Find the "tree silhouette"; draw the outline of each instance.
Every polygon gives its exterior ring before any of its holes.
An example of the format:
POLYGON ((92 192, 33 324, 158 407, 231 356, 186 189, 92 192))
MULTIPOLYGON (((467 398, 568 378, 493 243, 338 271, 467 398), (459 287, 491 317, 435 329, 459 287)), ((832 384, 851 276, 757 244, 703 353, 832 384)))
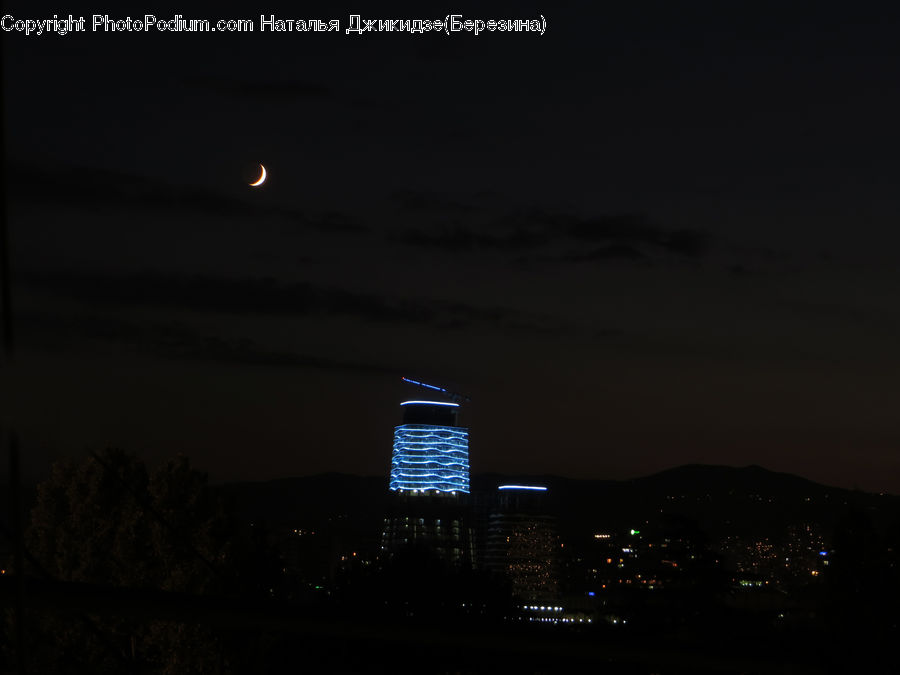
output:
MULTIPOLYGON (((224 512, 208 489, 206 475, 192 469, 184 456, 169 461, 150 475, 145 465, 132 454, 111 448, 76 462, 55 463, 50 478, 38 487, 38 497, 26 538, 28 551, 37 561, 40 570, 32 570, 55 580, 137 589, 151 589, 199 594, 223 591, 232 579, 233 556, 224 512)), ((61 615, 45 614, 34 617, 33 653, 37 668, 55 672, 121 672, 124 660, 131 670, 203 673, 220 671, 223 651, 220 641, 205 627, 169 621, 99 618, 75 621, 61 615)))

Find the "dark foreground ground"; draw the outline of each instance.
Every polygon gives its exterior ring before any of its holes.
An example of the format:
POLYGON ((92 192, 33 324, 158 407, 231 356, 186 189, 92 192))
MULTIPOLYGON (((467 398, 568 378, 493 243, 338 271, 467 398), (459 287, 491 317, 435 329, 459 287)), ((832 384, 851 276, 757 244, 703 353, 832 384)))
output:
MULTIPOLYGON (((127 630, 142 634, 150 629, 183 636, 170 642, 185 653, 179 669, 179 654, 167 653, 167 672, 244 672, 267 673, 299 672, 396 673, 553 673, 569 671, 620 673, 788 673, 896 672, 889 630, 880 634, 853 628, 854 623, 816 628, 789 626, 779 628, 741 619, 678 628, 645 630, 606 626, 532 626, 473 617, 414 618, 368 612, 361 608, 306 608, 283 603, 109 588, 80 584, 29 581, 25 586, 28 610, 27 642, 30 672, 160 672, 135 651, 127 630), (53 627, 58 625, 61 642, 78 633, 84 636, 64 664, 46 662, 46 651, 55 649, 53 627), (92 651, 91 659, 80 659, 92 651)), ((0 603, 6 609, 3 672, 16 672, 12 617, 14 578, 0 578, 0 603)))

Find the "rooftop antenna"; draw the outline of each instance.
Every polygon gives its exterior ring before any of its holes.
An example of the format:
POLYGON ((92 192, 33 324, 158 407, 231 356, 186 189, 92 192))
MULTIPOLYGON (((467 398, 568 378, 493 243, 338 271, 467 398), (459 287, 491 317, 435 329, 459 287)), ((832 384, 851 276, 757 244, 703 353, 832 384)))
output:
POLYGON ((442 387, 428 384, 405 377, 401 377, 402 380, 406 382, 420 387, 438 392, 458 404, 472 401, 469 397, 462 394, 450 391, 442 387))

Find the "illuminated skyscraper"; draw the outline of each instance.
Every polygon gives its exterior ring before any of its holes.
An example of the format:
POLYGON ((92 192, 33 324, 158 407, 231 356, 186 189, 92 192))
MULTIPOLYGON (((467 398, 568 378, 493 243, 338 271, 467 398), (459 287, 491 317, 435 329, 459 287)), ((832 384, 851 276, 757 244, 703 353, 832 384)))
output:
POLYGON ((506 576, 511 585, 513 594, 523 605, 551 606, 556 610, 559 597, 558 566, 557 558, 559 545, 554 518, 545 512, 544 497, 548 488, 534 485, 503 485, 498 488, 496 510, 490 515, 486 557, 486 567, 506 576))
POLYGON ((414 548, 428 552, 450 564, 472 565, 473 556, 473 537, 467 514, 470 481, 468 451, 468 430, 458 425, 459 404, 439 401, 416 400, 400 403, 403 413, 402 424, 395 427, 389 487, 392 495, 383 533, 382 548, 387 555, 414 548))
POLYGON ((407 401, 401 404, 404 410, 403 423, 395 428, 391 470, 390 489, 394 491, 469 493, 468 429, 457 426, 457 413, 459 405, 455 403, 428 401, 407 401))

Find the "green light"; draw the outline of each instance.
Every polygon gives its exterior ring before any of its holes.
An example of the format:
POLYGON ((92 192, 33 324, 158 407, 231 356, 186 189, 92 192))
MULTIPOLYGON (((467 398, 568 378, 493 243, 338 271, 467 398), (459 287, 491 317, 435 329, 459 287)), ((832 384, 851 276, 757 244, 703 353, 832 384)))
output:
POLYGON ((635 529, 631 529, 630 532, 631 535, 639 535, 640 533, 640 531, 635 529))

